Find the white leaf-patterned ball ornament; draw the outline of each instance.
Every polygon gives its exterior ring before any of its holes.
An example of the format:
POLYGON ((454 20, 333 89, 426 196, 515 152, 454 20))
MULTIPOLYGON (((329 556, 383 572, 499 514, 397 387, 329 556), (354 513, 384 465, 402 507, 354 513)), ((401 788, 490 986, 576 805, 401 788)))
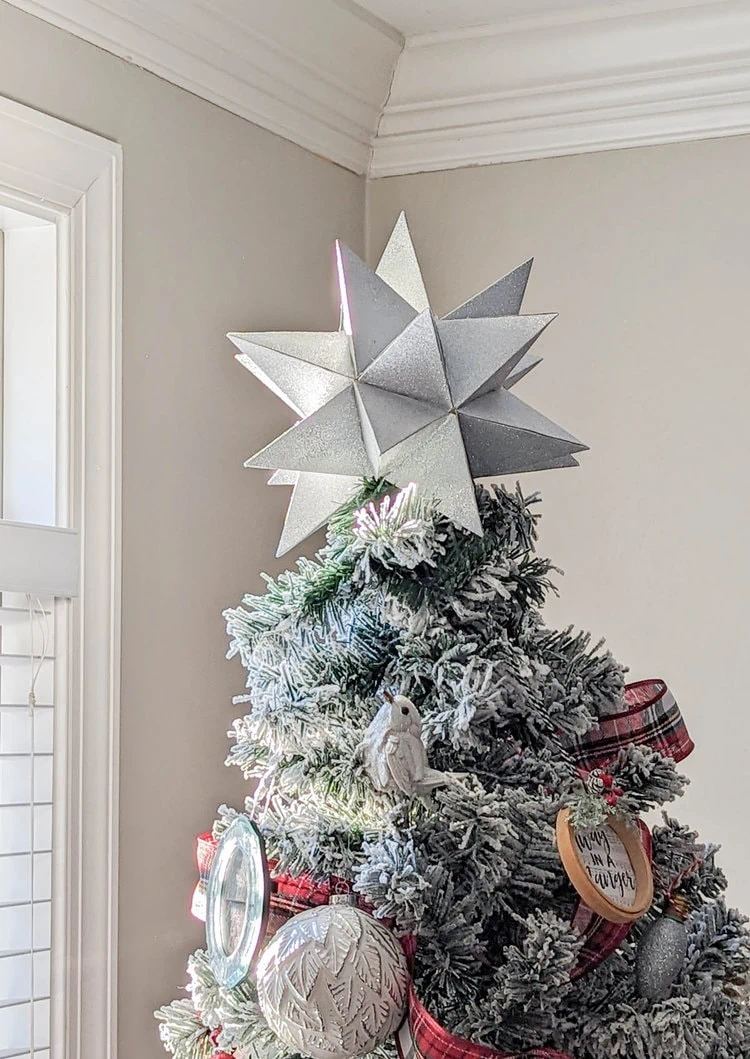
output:
POLYGON ((315 1059, 347 1059, 366 1054, 396 1031, 405 1012, 409 974, 403 951, 391 933, 370 916, 358 909, 349 895, 333 896, 331 903, 295 915, 274 935, 261 956, 257 970, 257 992, 262 1013, 277 1036, 292 1050, 315 1059))

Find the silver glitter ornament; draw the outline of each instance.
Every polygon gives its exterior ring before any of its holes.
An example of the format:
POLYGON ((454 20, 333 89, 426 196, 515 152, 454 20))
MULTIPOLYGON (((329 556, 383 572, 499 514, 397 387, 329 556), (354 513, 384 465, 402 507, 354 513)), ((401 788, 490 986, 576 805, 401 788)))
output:
POLYGON ((673 897, 663 914, 647 929, 638 942, 636 966, 636 979, 638 992, 641 997, 653 1000, 666 999, 677 976, 682 969, 687 955, 688 941, 685 922, 688 912, 688 903, 685 897, 678 894, 673 897))
POLYGON ((351 494, 360 477, 381 477, 401 487, 414 482, 455 525, 483 535, 472 479, 578 465, 574 455, 587 447, 507 391, 541 361, 530 349, 555 314, 523 316, 519 313, 531 266, 530 260, 438 321, 431 311, 404 214, 400 215, 376 271, 371 269, 343 244, 335 244, 343 327, 333 333, 233 333, 228 336, 239 350, 238 360, 304 418, 246 462, 246 466, 277 471, 271 483, 295 485, 277 555, 285 553, 326 522, 351 494))
POLYGON ((426 750, 421 738, 421 718, 413 702, 404 696, 398 695, 389 698, 380 708, 368 727, 361 745, 361 752, 366 771, 375 789, 382 792, 401 793, 410 796, 421 794, 449 782, 450 776, 429 767, 426 750))
POLYGON ((376 920, 357 908, 351 895, 334 896, 330 903, 293 916, 273 937, 264 950, 257 967, 257 994, 263 1015, 274 1032, 292 1052, 318 1059, 347 1059, 366 1054, 393 1034, 404 1017, 409 977, 405 956, 394 936, 376 920))

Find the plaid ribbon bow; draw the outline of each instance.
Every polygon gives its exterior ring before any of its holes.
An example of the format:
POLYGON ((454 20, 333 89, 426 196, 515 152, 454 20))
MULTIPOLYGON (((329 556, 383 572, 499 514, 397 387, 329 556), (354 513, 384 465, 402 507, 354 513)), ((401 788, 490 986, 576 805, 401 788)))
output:
POLYGON ((619 750, 631 744, 646 745, 677 762, 687 757, 695 747, 688 732, 677 702, 664 681, 660 679, 649 679, 626 685, 623 698, 624 710, 616 715, 601 717, 596 728, 572 741, 568 749, 577 764, 589 770, 606 765, 616 757, 619 750))

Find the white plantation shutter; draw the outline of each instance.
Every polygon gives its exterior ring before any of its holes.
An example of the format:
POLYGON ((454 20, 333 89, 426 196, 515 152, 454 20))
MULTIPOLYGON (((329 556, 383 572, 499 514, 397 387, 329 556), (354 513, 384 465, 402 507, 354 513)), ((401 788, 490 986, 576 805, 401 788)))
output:
MULTIPOLYGON (((29 611, 24 598, 3 592, 3 605, 0 609, 0 817, 0 1043, 0 1055, 6 1059, 12 1056, 48 1059, 50 1039, 50 987, 54 725, 54 658, 40 663, 36 689, 37 705, 32 709, 27 702, 32 673, 29 611)), ((40 602, 50 623, 54 623, 54 604, 50 598, 40 602)))

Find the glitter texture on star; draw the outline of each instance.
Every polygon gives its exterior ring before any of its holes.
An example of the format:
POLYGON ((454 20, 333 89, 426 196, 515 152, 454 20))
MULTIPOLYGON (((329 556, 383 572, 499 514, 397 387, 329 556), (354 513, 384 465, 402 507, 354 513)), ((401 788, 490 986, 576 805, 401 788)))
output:
POLYGON ((334 332, 232 333, 228 336, 239 350, 236 359, 303 418, 246 462, 246 466, 274 471, 269 484, 292 484, 293 490, 277 554, 283 555, 320 527, 351 497, 363 477, 382 477, 400 488, 412 483, 457 525, 482 535, 473 479, 578 465, 574 455, 588 447, 512 394, 510 389, 542 360, 530 348, 557 314, 523 315, 519 314, 532 263, 526 262, 439 320, 432 313, 405 217, 401 213, 377 268, 372 270, 344 244, 335 244, 341 304, 341 328, 334 332))

